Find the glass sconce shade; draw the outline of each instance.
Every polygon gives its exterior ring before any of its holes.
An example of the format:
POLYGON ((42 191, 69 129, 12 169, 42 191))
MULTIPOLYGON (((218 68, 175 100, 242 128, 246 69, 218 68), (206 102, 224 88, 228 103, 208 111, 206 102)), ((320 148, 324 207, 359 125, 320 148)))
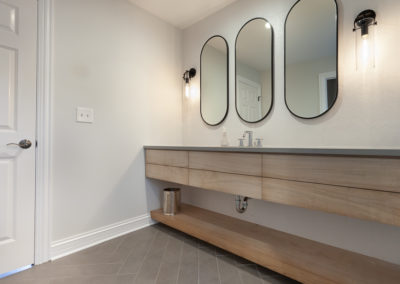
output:
POLYGON ((364 70, 375 67, 375 50, 376 24, 377 26, 376 17, 376 13, 372 10, 365 10, 359 13, 354 22, 354 26, 353 31, 355 34, 355 40, 356 70, 364 70))
POLYGON ((183 75, 183 79, 185 83, 185 94, 186 98, 188 98, 192 95, 189 93, 191 93, 190 82, 192 78, 196 76, 196 70, 195 68, 191 68, 191 69, 185 71, 183 75))
POLYGON ((375 67, 375 26, 370 26, 369 29, 368 34, 362 35, 362 29, 355 31, 355 36, 356 58, 356 70, 363 70, 375 67))

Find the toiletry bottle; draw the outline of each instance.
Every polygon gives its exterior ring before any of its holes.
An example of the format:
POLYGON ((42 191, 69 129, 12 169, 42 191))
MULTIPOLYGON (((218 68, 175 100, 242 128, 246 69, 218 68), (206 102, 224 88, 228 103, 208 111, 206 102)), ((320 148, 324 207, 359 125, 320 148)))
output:
POLYGON ((222 147, 226 147, 229 146, 229 142, 226 129, 227 128, 223 127, 223 131, 222 135, 221 144, 222 147))

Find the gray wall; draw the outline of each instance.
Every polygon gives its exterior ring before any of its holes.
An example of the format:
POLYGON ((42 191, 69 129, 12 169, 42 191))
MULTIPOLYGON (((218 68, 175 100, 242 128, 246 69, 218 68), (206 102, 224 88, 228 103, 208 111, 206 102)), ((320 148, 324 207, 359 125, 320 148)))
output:
POLYGON ((181 124, 182 81, 180 76, 182 72, 181 57, 181 32, 124 0, 55 0, 54 7, 53 84, 52 139, 52 242, 145 214, 151 209, 159 206, 159 184, 145 180, 143 144, 180 144, 182 139, 181 124), (77 106, 92 107, 95 113, 94 124, 80 124, 75 122, 75 110, 77 106))

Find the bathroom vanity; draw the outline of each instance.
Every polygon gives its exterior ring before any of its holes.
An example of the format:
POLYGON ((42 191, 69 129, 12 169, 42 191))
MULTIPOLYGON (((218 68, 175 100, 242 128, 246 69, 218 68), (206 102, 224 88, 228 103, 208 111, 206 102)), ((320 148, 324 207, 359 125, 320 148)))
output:
MULTIPOLYGON (((400 150, 336 149, 301 149, 210 147, 176 147, 146 146, 146 177, 195 187, 207 190, 213 190, 288 205, 323 211, 392 225, 400 226, 400 150)), ((302 238, 192 206, 183 205, 182 213, 172 217, 162 215, 161 211, 152 211, 152 217, 156 220, 260 264, 297 280, 308 283, 400 283, 400 267, 383 261, 302 238)))
POLYGON ((153 178, 185 185, 284 204, 322 211, 394 225, 400 226, 400 151, 382 150, 310 149, 229 148, 207 147, 145 147, 146 153, 146 177, 153 178))

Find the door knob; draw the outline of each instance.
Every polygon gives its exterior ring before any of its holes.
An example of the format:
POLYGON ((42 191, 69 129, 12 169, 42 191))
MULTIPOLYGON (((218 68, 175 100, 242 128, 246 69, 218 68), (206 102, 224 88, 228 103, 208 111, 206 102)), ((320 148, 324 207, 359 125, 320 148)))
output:
POLYGON ((31 141, 27 139, 25 139, 21 140, 18 144, 16 143, 8 143, 7 146, 13 145, 18 146, 23 149, 27 149, 31 147, 32 146, 32 142, 31 141))

